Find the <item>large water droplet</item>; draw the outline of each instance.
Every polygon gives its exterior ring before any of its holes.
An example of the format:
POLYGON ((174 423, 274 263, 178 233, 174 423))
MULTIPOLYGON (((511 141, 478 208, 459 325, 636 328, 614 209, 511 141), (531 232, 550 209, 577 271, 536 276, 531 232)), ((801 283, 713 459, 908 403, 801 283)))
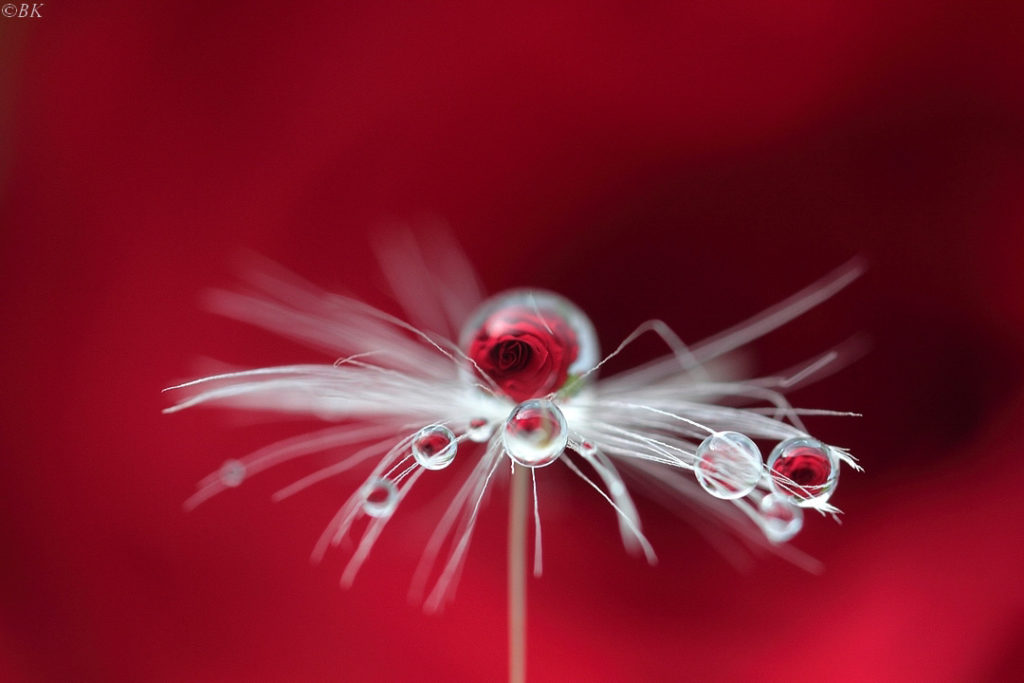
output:
POLYGON ((489 439, 493 429, 487 419, 483 418, 475 418, 470 420, 466 434, 468 438, 472 441, 479 443, 485 442, 489 439))
POLYGON ((373 478, 365 484, 362 491, 364 500, 362 506, 365 513, 372 517, 381 518, 390 516, 397 506, 398 498, 398 490, 394 483, 382 478, 373 478))
POLYGON ((551 401, 544 399, 535 399, 521 403, 515 407, 505 422, 502 434, 505 449, 511 458, 520 465, 533 468, 545 466, 554 462, 562 453, 568 442, 568 431, 565 419, 560 409, 551 401))
POLYGON ((793 503, 802 507, 811 507, 826 502, 834 492, 839 477, 839 463, 837 458, 826 445, 814 439, 803 437, 798 437, 783 441, 774 448, 768 460, 768 468, 773 490, 793 503))
POLYGON ((801 530, 803 523, 803 513, 800 508, 788 502, 786 498, 777 494, 766 494, 760 502, 759 508, 764 524, 764 530, 767 537, 774 542, 785 542, 791 539, 801 530))
POLYGON ((469 318, 460 334, 460 345, 474 365, 467 369, 467 377, 501 393, 517 403, 561 391, 564 396, 574 395, 583 387, 580 376, 595 366, 599 359, 597 337, 592 323, 580 309, 563 297, 548 291, 519 289, 502 293, 487 300, 469 318))
POLYGON ((697 448, 694 469, 698 481, 707 492, 716 497, 724 499, 737 499, 745 496, 755 489, 762 473, 762 461, 760 451, 754 442, 742 433, 727 431, 713 434, 706 438, 697 448))
POLYGON ((455 457, 457 450, 457 444, 455 436, 450 429, 442 425, 431 425, 420 430, 413 439, 412 446, 412 452, 417 462, 427 470, 440 470, 451 464, 455 457))
POLYGON ((237 487, 243 482, 247 475, 247 470, 244 463, 235 459, 229 459, 224 462, 218 472, 218 477, 223 485, 229 487, 237 487))

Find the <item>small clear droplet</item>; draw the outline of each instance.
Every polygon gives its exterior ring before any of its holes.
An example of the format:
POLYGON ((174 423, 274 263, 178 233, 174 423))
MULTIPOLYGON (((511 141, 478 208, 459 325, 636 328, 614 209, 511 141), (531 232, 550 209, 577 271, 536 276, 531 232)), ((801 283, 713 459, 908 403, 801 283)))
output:
POLYGON ((774 448, 768 460, 768 466, 773 490, 793 503, 802 507, 811 507, 826 502, 834 492, 839 477, 839 463, 837 458, 826 445, 814 439, 803 437, 798 437, 783 441, 774 448))
POLYGON ((413 439, 412 446, 412 452, 417 462, 427 470, 440 470, 451 464, 455 457, 457 450, 457 444, 455 436, 450 429, 442 425, 431 425, 420 430, 413 439))
POLYGON ((466 435, 472 441, 479 443, 486 442, 490 437, 492 431, 490 423, 484 418, 475 418, 470 420, 466 435))
POLYGON ((562 453, 568 442, 568 432, 565 419, 560 409, 551 401, 544 399, 533 399, 521 403, 515 407, 505 422, 502 434, 505 450, 516 463, 531 468, 542 467, 553 463, 562 453))
POLYGON ((220 481, 224 486, 231 487, 237 487, 246 479, 247 472, 245 464, 238 460, 234 459, 229 459, 223 463, 218 473, 220 481))
POLYGON ((707 438, 697 447, 694 471, 699 482, 708 493, 722 499, 736 499, 746 496, 755 489, 762 473, 762 460, 760 451, 754 442, 743 434, 731 431, 714 433, 707 438))
POLYGON ((597 448, 592 442, 584 440, 580 444, 579 448, 579 452, 582 456, 586 457, 590 457, 597 453, 597 448))
POLYGON ((803 523, 803 512, 800 508, 788 502, 786 498, 777 494, 766 494, 760 502, 759 507, 764 524, 764 531, 771 542, 785 542, 791 539, 801 530, 803 523))
POLYGON ((381 518, 390 516, 397 506, 398 498, 398 490, 394 483, 382 478, 374 478, 365 484, 363 490, 363 509, 366 514, 372 517, 381 518))

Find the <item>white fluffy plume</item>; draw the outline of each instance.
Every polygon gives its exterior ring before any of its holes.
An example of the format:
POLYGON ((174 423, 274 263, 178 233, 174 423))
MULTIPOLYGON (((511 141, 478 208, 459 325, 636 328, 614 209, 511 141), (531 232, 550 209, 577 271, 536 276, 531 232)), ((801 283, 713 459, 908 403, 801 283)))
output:
MULTIPOLYGON (((278 490, 275 501, 353 469, 370 470, 330 521, 312 553, 316 560, 358 527, 362 532, 341 578, 349 585, 401 501, 421 476, 451 476, 449 471, 432 472, 411 454, 411 444, 422 427, 440 424, 454 435, 460 457, 476 461, 439 520, 413 580, 413 593, 435 610, 452 596, 485 495, 496 478, 509 476, 500 428, 515 406, 484 374, 472 371, 472 362, 457 344, 459 330, 484 298, 469 262, 455 244, 440 235, 425 255, 410 236, 390 242, 382 252, 382 267, 406 315, 398 318, 351 298, 327 293, 268 263, 249 273, 247 292, 216 292, 208 302, 215 311, 307 344, 337 357, 334 363, 269 367, 214 375, 170 387, 179 401, 165 412, 203 405, 310 415, 325 421, 326 427, 273 444, 224 465, 201 481, 185 506, 191 509, 214 495, 280 463, 314 454, 339 454, 331 463, 278 490)), ((825 497, 789 504, 779 494, 779 486, 801 487, 762 467, 751 492, 727 501, 710 494, 694 475, 700 444, 712 435, 735 431, 756 441, 781 442, 810 437, 800 417, 838 412, 796 409, 783 394, 801 383, 824 376, 857 354, 853 345, 840 346, 778 376, 739 381, 723 376, 726 355, 822 303, 856 278, 862 267, 851 262, 760 314, 702 342, 687 346, 661 321, 645 322, 610 354, 583 374, 590 384, 573 397, 552 394, 568 425, 568 448, 558 460, 615 508, 624 545, 654 561, 654 550, 646 538, 626 481, 644 482, 651 495, 696 509, 698 519, 714 519, 742 539, 775 548, 802 562, 801 555, 780 544, 799 530, 803 507, 837 514, 825 497), (669 349, 664 356, 608 378, 596 379, 597 368, 643 334, 658 335, 669 349)), ((537 482, 545 472, 532 470, 534 499, 534 572, 541 572, 540 521, 537 482)), ((832 457, 857 467, 846 450, 828 445, 832 457)))

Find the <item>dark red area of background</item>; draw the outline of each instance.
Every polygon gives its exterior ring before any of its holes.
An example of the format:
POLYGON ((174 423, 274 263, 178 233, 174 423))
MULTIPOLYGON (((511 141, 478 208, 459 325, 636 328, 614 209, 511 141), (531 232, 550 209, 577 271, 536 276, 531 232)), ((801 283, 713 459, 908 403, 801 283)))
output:
POLYGON ((590 313, 608 349, 645 318, 662 317, 687 340, 697 340, 758 311, 858 253, 870 262, 870 273, 831 303, 757 346, 761 369, 779 370, 859 331, 871 335, 872 351, 855 366, 794 396, 800 405, 860 411, 864 418, 814 421, 811 428, 863 458, 865 475, 844 474, 835 502, 846 511, 842 527, 814 516, 794 544, 825 562, 826 572, 814 577, 771 557, 738 572, 684 521, 648 501, 640 509, 662 561, 652 569, 621 551, 611 511, 590 491, 553 469, 542 490, 547 572, 530 586, 530 672, 532 680, 1006 680, 1019 673, 1024 627, 1022 360, 1024 345, 1024 13, 1019 2, 846 2, 584 3, 560 9, 496 5, 486 9, 398 2, 334 3, 46 3, 42 20, 0 19, 0 207, 4 364, 0 515, 0 676, 8 680, 498 680, 505 675, 504 490, 497 490, 481 521, 455 604, 441 617, 426 617, 404 599, 414 562, 439 512, 446 488, 428 485, 405 504, 352 590, 339 591, 340 555, 313 569, 305 559, 322 524, 358 480, 352 478, 276 506, 266 495, 304 469, 272 473, 187 515, 180 510, 195 481, 222 461, 312 425, 246 424, 213 410, 162 417, 162 387, 193 372, 202 356, 249 365, 333 360, 200 311, 202 290, 232 284, 234 257, 245 248, 268 256, 318 283, 387 305, 370 250, 374 232, 396 223, 448 222, 493 291, 520 284, 555 288, 590 313))

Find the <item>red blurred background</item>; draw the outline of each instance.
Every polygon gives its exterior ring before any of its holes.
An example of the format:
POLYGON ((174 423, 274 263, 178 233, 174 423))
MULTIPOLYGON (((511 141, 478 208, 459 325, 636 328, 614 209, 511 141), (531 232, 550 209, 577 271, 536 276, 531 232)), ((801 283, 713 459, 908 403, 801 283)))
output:
POLYGON ((248 423, 214 410, 163 416, 161 388, 195 372, 203 356, 249 366, 334 360, 200 310, 205 288, 232 285, 239 252, 258 251, 322 285, 388 305, 372 256, 374 233, 389 226, 447 221, 493 291, 522 284, 555 289, 588 310, 607 349, 647 318, 660 317, 693 342, 759 311, 858 253, 871 264, 867 276, 827 305, 757 345, 758 369, 777 371, 861 331, 871 336, 872 351, 856 365, 793 396, 798 405, 859 411, 864 418, 814 420, 812 430, 861 457, 866 474, 845 473, 835 502, 846 511, 841 526, 813 515, 794 544, 825 563, 819 577, 767 556, 737 571, 686 522, 647 500, 640 510, 662 562, 653 568, 621 551, 612 512, 593 493, 553 467, 542 482, 546 573, 530 584, 530 675, 532 680, 1007 680, 1019 674, 1024 633, 1022 354, 1024 347, 1024 12, 1019 2, 862 2, 583 3, 561 9, 440 7, 397 2, 332 3, 46 3, 39 19, 0 17, 0 166, 5 377, 0 510, 0 677, 9 680, 500 680, 505 674, 505 491, 497 491, 482 518, 455 604, 430 618, 406 602, 407 580, 444 500, 445 486, 424 487, 403 506, 351 591, 337 588, 343 556, 312 568, 305 560, 323 524, 359 480, 351 477, 275 506, 266 496, 305 469, 267 474, 187 515, 180 508, 196 480, 223 462, 313 423, 248 423))

